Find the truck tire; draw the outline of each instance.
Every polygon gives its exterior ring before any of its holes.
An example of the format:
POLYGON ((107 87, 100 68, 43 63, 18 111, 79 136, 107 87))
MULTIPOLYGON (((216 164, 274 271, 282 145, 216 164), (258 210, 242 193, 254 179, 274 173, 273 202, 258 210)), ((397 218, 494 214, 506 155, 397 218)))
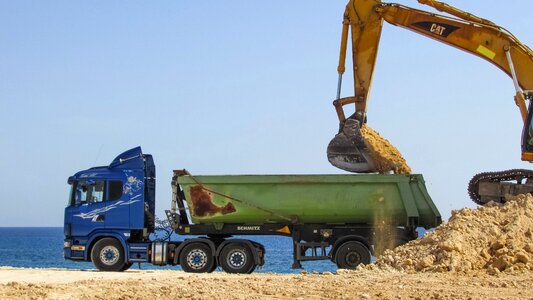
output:
POLYGON ((369 264, 371 259, 370 251, 366 246, 359 242, 355 241, 349 241, 342 244, 338 249, 335 256, 335 262, 339 268, 344 269, 354 269, 361 263, 365 264, 369 264))
POLYGON ((215 263, 211 248, 206 244, 197 242, 193 242, 184 247, 182 251, 180 252, 179 261, 182 268, 185 272, 198 273, 204 273, 211 272, 215 269, 214 267, 215 263))
POLYGON ((133 264, 134 263, 129 262, 131 263, 128 263, 124 264, 124 265, 120 271, 125 271, 129 269, 130 269, 133 264))
POLYGON ((98 270, 103 271, 114 271, 116 272, 124 270, 125 262, 124 251, 122 246, 120 242, 113 238, 104 238, 96 242, 92 249, 91 254, 91 259, 94 264, 98 270))
POLYGON ((223 270, 229 273, 234 273, 247 274, 251 273, 255 270, 256 266, 253 253, 251 252, 256 250, 255 249, 251 249, 247 246, 243 244, 235 243, 230 243, 224 247, 220 253, 219 259, 219 263, 223 270))

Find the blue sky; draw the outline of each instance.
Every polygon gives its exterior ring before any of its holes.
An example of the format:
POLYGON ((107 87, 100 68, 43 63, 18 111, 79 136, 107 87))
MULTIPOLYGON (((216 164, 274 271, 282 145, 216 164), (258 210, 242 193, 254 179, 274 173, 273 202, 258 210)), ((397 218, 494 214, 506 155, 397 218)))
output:
MULTIPOLYGON (((68 190, 67 177, 79 170, 98 165, 107 165, 118 153, 138 145, 154 156, 158 171, 157 206, 159 214, 170 206, 172 169, 186 168, 193 174, 303 174, 344 173, 328 164, 325 153, 327 144, 337 131, 337 118, 331 103, 336 93, 338 52, 342 17, 346 1, 90 1, 0 1, 0 202, 0 226, 62 226, 68 190)), ((424 174, 429 192, 445 217, 449 217, 451 210, 474 206, 466 192, 467 182, 475 173, 513 168, 529 168, 529 164, 520 161, 521 119, 513 101, 514 90, 512 80, 495 67, 478 58, 397 27, 385 24, 368 112, 369 124, 399 148, 416 173, 424 174)), ((532 19, 516 11, 531 11, 533 3, 525 0, 487 1, 476 0, 447 2, 506 27, 526 44, 533 45, 532 19)), ((349 76, 344 81, 343 96, 352 95, 349 76)), ((414 0, 401 3, 421 8, 414 0)))

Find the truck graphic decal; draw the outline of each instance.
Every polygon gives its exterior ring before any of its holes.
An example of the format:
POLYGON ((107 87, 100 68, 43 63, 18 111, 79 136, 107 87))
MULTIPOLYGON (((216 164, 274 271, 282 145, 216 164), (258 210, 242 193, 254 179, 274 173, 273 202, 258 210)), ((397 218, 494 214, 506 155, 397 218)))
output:
POLYGON ((79 217, 83 219, 92 219, 91 222, 96 222, 98 218, 101 214, 116 208, 120 206, 129 205, 133 203, 141 201, 142 200, 137 199, 142 195, 138 195, 127 201, 120 200, 113 204, 108 206, 92 210, 92 211, 86 213, 82 213, 74 215, 74 216, 79 217))
POLYGON ((138 179, 136 178, 138 177, 131 176, 127 176, 127 181, 124 185, 123 190, 123 194, 128 195, 132 195, 140 191, 142 191, 143 187, 143 181, 138 179))

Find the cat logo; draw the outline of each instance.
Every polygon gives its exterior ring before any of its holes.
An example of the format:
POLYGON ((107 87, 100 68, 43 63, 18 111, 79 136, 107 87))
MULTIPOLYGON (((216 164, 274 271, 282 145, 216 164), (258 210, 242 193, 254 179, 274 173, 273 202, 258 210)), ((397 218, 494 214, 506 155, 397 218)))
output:
POLYGON ((442 36, 444 32, 446 29, 446 27, 440 25, 433 23, 430 28, 430 32, 437 34, 441 36, 442 36))
POLYGON ((456 30, 460 28, 458 27, 447 24, 431 22, 418 22, 412 24, 413 26, 441 37, 447 37, 456 30))

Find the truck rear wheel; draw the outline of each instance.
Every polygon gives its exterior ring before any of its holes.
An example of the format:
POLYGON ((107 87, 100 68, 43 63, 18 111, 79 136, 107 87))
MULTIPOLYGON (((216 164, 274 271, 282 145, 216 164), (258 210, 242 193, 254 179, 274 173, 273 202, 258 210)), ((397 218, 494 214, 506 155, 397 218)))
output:
POLYGON ((234 243, 230 243, 224 247, 220 253, 219 259, 219 263, 223 270, 229 273, 234 273, 247 274, 251 273, 255 270, 256 266, 253 255, 252 251, 256 251, 251 249, 247 246, 242 244, 234 243))
POLYGON ((359 242, 355 241, 349 241, 342 244, 338 249, 335 256, 335 262, 339 268, 344 269, 354 269, 361 263, 365 264, 369 264, 371 256, 369 250, 366 246, 359 242))
POLYGON ((214 267, 215 263, 214 259, 213 254, 210 247, 204 243, 194 242, 184 247, 180 254, 179 259, 180 264, 182 268, 185 272, 200 273, 212 272, 215 268, 214 267))
POLYGON ((123 247, 119 241, 113 238, 104 238, 96 242, 92 249, 91 254, 91 259, 94 264, 98 270, 103 271, 123 271, 125 264, 125 260, 123 247))

